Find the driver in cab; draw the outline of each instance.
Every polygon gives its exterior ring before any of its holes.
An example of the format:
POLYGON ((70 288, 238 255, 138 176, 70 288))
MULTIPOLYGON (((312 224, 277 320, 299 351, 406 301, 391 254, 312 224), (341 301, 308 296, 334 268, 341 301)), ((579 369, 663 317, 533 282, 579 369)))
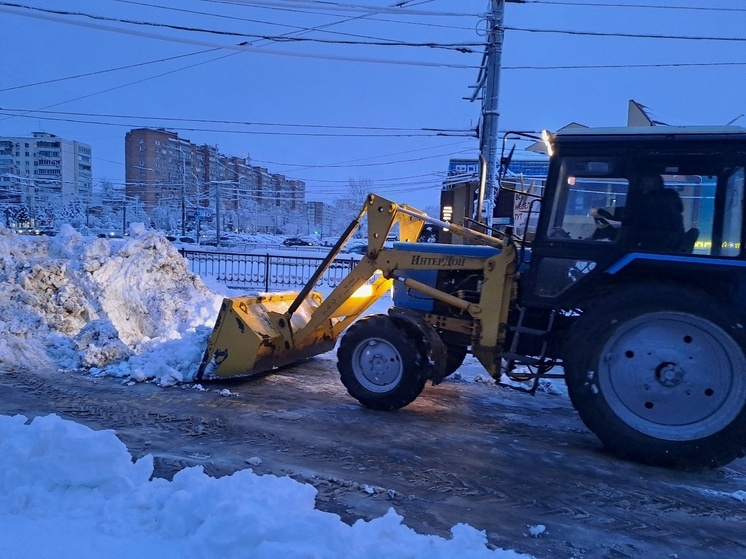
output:
POLYGON ((644 175, 631 185, 628 193, 626 206, 614 208, 591 208, 590 215, 596 220, 597 228, 592 238, 614 240, 618 238, 621 245, 628 249, 673 252, 678 252, 684 233, 683 204, 679 195, 674 189, 665 187, 661 175, 644 175), (621 221, 621 227, 616 228, 609 221, 621 221))

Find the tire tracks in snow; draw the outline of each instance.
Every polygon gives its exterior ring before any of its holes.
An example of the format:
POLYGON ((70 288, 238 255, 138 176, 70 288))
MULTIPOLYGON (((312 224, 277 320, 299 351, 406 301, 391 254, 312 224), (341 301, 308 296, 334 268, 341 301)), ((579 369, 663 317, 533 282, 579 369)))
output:
POLYGON ((317 506, 350 522, 378 517, 393 506, 417 532, 448 536, 452 526, 462 521, 486 532, 492 545, 529 553, 540 559, 574 557, 578 559, 671 557, 673 553, 685 559, 732 559, 746 555, 746 503, 728 496, 746 488, 746 460, 738 460, 726 468, 697 474, 673 472, 621 461, 605 453, 594 436, 585 429, 565 397, 538 393, 535 397, 487 384, 448 379, 438 387, 427 386, 421 397, 407 408, 392 413, 369 411, 350 398, 339 383, 333 361, 316 358, 265 377, 210 383, 201 391, 190 385, 161 388, 151 384, 126 385, 116 379, 98 379, 73 372, 0 373, 0 413, 33 416, 54 413, 98 429, 115 429, 135 458, 150 453, 155 457, 156 475, 169 478, 183 467, 201 465, 209 475, 222 476, 250 466, 258 474, 286 475, 317 487, 317 506), (547 530, 538 537, 528 536, 528 526, 545 525, 547 530))

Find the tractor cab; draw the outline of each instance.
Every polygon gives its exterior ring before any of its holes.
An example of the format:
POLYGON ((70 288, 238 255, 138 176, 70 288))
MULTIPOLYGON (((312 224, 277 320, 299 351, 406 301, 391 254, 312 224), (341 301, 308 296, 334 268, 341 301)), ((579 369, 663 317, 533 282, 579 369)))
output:
POLYGON ((600 289, 621 281, 652 277, 662 280, 719 282, 732 261, 743 261, 744 219, 744 181, 746 165, 746 129, 735 127, 661 127, 640 128, 574 129, 545 137, 552 157, 539 221, 532 249, 532 264, 522 290, 523 299, 539 306, 571 307, 583 302, 591 290, 600 289))

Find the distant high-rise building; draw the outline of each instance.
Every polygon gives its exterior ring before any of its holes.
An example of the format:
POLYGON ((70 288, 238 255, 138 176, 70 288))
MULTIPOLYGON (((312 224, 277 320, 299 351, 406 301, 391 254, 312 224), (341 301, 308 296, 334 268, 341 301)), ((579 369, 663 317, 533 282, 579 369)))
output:
POLYGON ((159 129, 140 128, 129 131, 125 137, 125 193, 128 199, 137 198, 142 202, 146 211, 152 211, 156 206, 171 205, 180 205, 182 196, 188 193, 194 196, 201 180, 204 180, 205 168, 197 164, 197 148, 187 140, 180 139, 175 132, 159 129))
POLYGON ((34 132, 31 137, 0 137, 0 202, 16 204, 56 206, 68 204, 78 197, 85 199, 90 197, 92 189, 92 153, 91 146, 77 141, 60 138, 52 134, 43 132, 34 132))
POLYGON ((305 185, 303 181, 288 179, 282 175, 270 173, 267 169, 251 165, 246 157, 227 156, 219 152, 217 147, 205 144, 198 145, 179 137, 177 133, 164 129, 139 128, 130 130, 125 136, 125 168, 126 194, 129 199, 136 198, 143 203, 145 211, 150 213, 155 208, 181 206, 185 221, 192 221, 199 216, 215 216, 232 228, 243 229, 259 214, 257 208, 270 206, 290 211, 305 209, 305 185))

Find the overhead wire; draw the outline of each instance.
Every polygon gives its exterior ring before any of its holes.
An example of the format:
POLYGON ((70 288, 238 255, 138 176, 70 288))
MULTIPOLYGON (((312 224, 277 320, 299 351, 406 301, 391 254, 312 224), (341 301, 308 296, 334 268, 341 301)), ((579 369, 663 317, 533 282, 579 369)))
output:
POLYGON ((722 12, 746 12, 746 8, 734 8, 710 6, 696 6, 637 4, 609 3, 595 2, 564 1, 547 0, 523 0, 523 4, 535 4, 565 6, 600 7, 623 8, 639 8, 669 10, 686 10, 699 11, 722 12))
MULTIPOLYGON (((196 123, 222 124, 269 127, 289 127, 325 129, 337 129, 383 131, 454 131, 463 132, 463 129, 450 129, 433 126, 426 126, 415 128, 384 126, 343 125, 269 122, 262 122, 216 119, 184 118, 120 114, 38 110, 1 107, 0 111, 75 116, 116 119, 145 120, 157 120, 161 122, 196 123)), ((110 122, 104 124, 116 124, 110 122)))
MULTIPOLYGON (((357 16, 350 19, 357 19, 364 16, 366 20, 425 27, 434 27, 444 29, 457 29, 465 31, 473 31, 473 27, 466 27, 455 25, 449 25, 441 23, 426 23, 415 21, 407 21, 388 19, 381 17, 377 17, 378 14, 385 13, 393 13, 397 15, 411 15, 411 12, 403 12, 399 10, 392 12, 387 11, 383 12, 380 8, 376 8, 369 6, 366 8, 361 6, 359 11, 363 12, 363 16, 357 16)), ((483 14, 468 14, 463 12, 456 14, 445 13, 439 12, 435 13, 431 12, 418 13, 414 15, 437 16, 441 15, 454 16, 482 17, 483 14)), ((276 11, 285 11, 305 13, 313 15, 317 15, 319 13, 306 9, 282 9, 276 8, 276 11)), ((204 2, 212 2, 218 4, 238 5, 236 2, 228 2, 220 0, 201 0, 204 2)), ((267 6, 257 6, 264 7, 270 8, 267 6)), ((402 3, 400 2, 394 6, 402 3)))
POLYGON ((576 65, 538 66, 502 66, 501 70, 515 71, 526 70, 538 71, 547 70, 585 70, 600 69, 604 70, 630 68, 658 68, 681 67, 704 67, 727 66, 745 66, 746 62, 706 62, 701 63, 650 63, 628 64, 598 64, 576 65))
POLYGON ((746 42, 746 37, 714 37, 710 36, 706 37, 698 36, 653 34, 608 32, 581 31, 554 29, 545 29, 527 28, 508 26, 504 26, 504 31, 513 31, 533 33, 542 33, 600 37, 611 37, 632 38, 677 40, 702 41, 746 42))
POLYGON ((148 61, 112 68, 90 72, 32 83, 15 86, 0 88, 0 92, 4 92, 33 87, 88 77, 119 71, 142 67, 154 64, 172 61, 220 50, 221 49, 206 49, 206 50, 163 58, 155 60, 148 61))
POLYGON ((340 11, 365 12, 374 11, 378 13, 393 13, 402 15, 444 17, 481 17, 484 13, 462 12, 453 12, 435 11, 415 10, 397 7, 397 3, 390 7, 374 7, 361 5, 345 4, 334 2, 316 2, 312 1, 296 2, 289 2, 258 0, 201 0, 205 2, 221 4, 261 7, 275 10, 308 11, 311 5, 315 10, 336 12, 340 11))
MULTIPOLYGON (((312 31, 318 29, 318 27, 315 29, 309 29, 306 31, 312 31)), ((329 25, 333 25, 334 23, 334 22, 330 24, 327 24, 327 26, 329 25)), ((393 180, 401 180, 397 178, 395 179, 390 179, 393 180)), ((233 53, 230 55, 234 54, 238 54, 236 53, 233 53)), ((296 165, 297 167, 297 163, 293 165, 296 165)), ((352 19, 354 18, 349 18, 352 19)))
POLYGON ((268 35, 210 29, 199 27, 121 18, 98 15, 85 12, 42 8, 8 2, 0 2, 0 6, 23 9, 61 16, 81 17, 101 21, 130 25, 163 28, 171 30, 208 34, 246 39, 257 39, 275 42, 313 42, 325 44, 357 45, 364 46, 388 46, 436 48, 461 52, 471 52, 470 47, 482 46, 484 43, 461 43, 453 44, 429 42, 420 43, 397 41, 365 40, 367 41, 336 40, 298 37, 285 35, 268 35))
MULTIPOLYGON (((309 132, 237 130, 217 128, 207 128, 184 126, 177 126, 174 130, 193 132, 215 132, 231 134, 259 135, 272 136, 276 135, 281 136, 339 137, 431 137, 435 136, 448 137, 468 137, 476 135, 474 131, 468 130, 409 129, 409 131, 389 132, 370 130, 376 133, 348 132, 309 132)), ((119 126, 133 128, 132 124, 103 122, 93 120, 75 119, 47 116, 39 116, 39 111, 31 110, 24 113, 13 113, 0 107, 0 114, 4 114, 11 118, 29 118, 52 121, 105 126, 119 126)), ((143 126, 134 126, 138 128, 143 126)))
MULTIPOLYGON (((727 62, 710 64, 702 63, 643 64, 615 65, 573 65, 548 67, 540 66, 524 66, 502 67, 506 70, 522 70, 526 69, 537 70, 568 69, 612 68, 626 67, 633 68, 643 67, 710 66, 714 65, 725 66, 740 66, 746 63, 736 62, 727 62)), ((741 38, 727 38, 709 37, 705 38, 685 36, 629 34, 590 32, 580 32, 561 30, 548 30, 517 28, 506 27, 506 30, 539 33, 560 33, 595 36, 609 36, 664 39, 693 40, 712 40, 729 41, 733 40, 740 41, 746 40, 741 38)), ((580 2, 551 2, 539 0, 525 3, 606 6, 613 6, 610 4, 587 4, 580 2)), ((276 4, 269 2, 218 2, 216 3, 261 5, 276 4)), ((658 8, 659 6, 625 5, 620 7, 645 7, 658 8)), ((674 9, 687 7, 665 6, 659 8, 674 9)), ((221 46, 205 52, 227 47, 221 46)), ((232 56, 239 53, 235 52, 225 56, 232 56)), ((733 11, 746 11, 737 9, 728 10, 733 11)), ((293 4, 297 6, 297 3, 281 3, 284 4, 293 4)), ((0 6, 9 3, 0 2, 0 6)), ((356 9, 363 8, 357 5, 356 9)), ((713 11, 720 10, 714 7, 713 11)), ((172 72, 169 72, 161 75, 167 75, 172 72)), ((128 0, 117 0, 126 2, 128 0)), ((347 5, 351 10, 352 6, 347 5)), ((370 7, 365 7, 370 11, 370 7)))
MULTIPOLYGON (((673 63, 649 64, 584 65, 536 66, 504 66, 503 70, 525 70, 590 69, 652 67, 676 67, 699 66, 732 66, 745 64, 740 62, 715 62, 713 63, 673 63)), ((113 71, 118 69, 108 70, 42 82, 0 89, 0 91, 5 91, 71 79, 113 71)), ((562 30, 547 30, 516 28, 505 28, 511 30, 542 33, 567 33, 583 35, 590 33, 562 30)), ((143 65, 214 51, 221 47, 217 47, 197 53, 193 53, 118 68, 119 69, 126 69, 143 65)), ((694 39, 699 40, 703 39, 684 36, 650 35, 628 34, 616 34, 620 36, 626 36, 656 38, 694 39)), ((300 28, 304 32, 318 30, 325 31, 326 28, 339 22, 332 23, 312 28, 300 28)), ((114 0, 120 2, 141 5, 144 3, 131 0, 114 0)), ((20 4, 4 2, 0 2, 0 6, 5 5, 21 6, 20 4)), ((609 33, 591 33, 600 36, 609 36, 609 33)), ((177 8, 156 6, 165 9, 181 10, 177 8)), ((731 40, 728 38, 708 38, 716 40, 731 40)), ((208 15, 214 15, 206 12, 196 12, 208 15)), ((286 39, 287 37, 281 36, 277 39, 286 39)), ((224 56, 230 56, 238 53, 232 53, 224 56)), ((184 68, 193 68, 194 64, 184 68)), ((738 37, 733 40, 742 40, 738 37)), ((213 60, 218 60, 225 57, 221 57, 213 60)), ((266 37, 271 41, 272 37, 266 37)))
POLYGON ((111 0, 120 3, 136 5, 182 13, 186 13, 229 20, 233 22, 238 21, 293 29, 298 34, 314 31, 319 31, 332 35, 382 40, 378 38, 354 33, 349 33, 328 29, 342 23, 362 19, 412 26, 420 26, 452 29, 466 31, 473 31, 472 27, 459 26, 412 21, 368 17, 379 12, 373 11, 369 13, 330 22, 312 27, 292 25, 287 23, 279 23, 271 21, 224 15, 213 12, 206 12, 142 2, 135 0, 111 0))
MULTIPOLYGON (((461 141, 438 145, 434 147, 432 146, 410 150, 399 151, 394 153, 383 154, 348 160, 327 164, 300 164, 296 162, 292 163, 284 163, 275 161, 259 160, 251 160, 253 161, 269 165, 278 166, 292 167, 296 168, 288 171, 318 168, 337 167, 342 167, 346 168, 352 166, 360 162, 383 158, 394 157, 435 149, 440 149, 454 146, 467 144, 471 140, 461 140, 461 141)), ((440 154, 430 157, 439 157, 456 153, 463 153, 465 150, 452 151, 450 153, 444 154, 440 154)), ((370 165, 388 164, 391 160, 380 163, 375 163, 370 165)), ((401 161, 394 161, 396 164, 401 161)))
MULTIPOLYGON (((391 46, 441 48, 459 51, 463 47, 483 46, 483 43, 441 44, 431 42, 425 43, 410 43, 403 41, 393 43, 384 41, 333 41, 321 39, 308 39, 284 36, 258 35, 168 24, 108 17, 82 12, 76 12, 41 8, 9 2, 0 2, 0 7, 23 9, 59 16, 78 16, 96 20, 134 25, 159 27, 181 31, 204 33, 241 38, 251 37, 275 42, 292 41, 307 41, 336 44, 375 46, 391 46)), ((585 31, 554 29, 544 29, 504 26, 504 31, 514 31, 534 33, 549 33, 585 36, 663 39, 710 41, 746 42, 746 37, 707 37, 679 35, 651 34, 585 31)), ((221 48, 232 48, 246 46, 242 44, 230 46, 225 45, 221 48)), ((119 32, 127 33, 127 30, 115 29, 119 32)), ((74 24, 83 22, 68 22, 74 24)), ((174 37, 166 40, 176 40, 174 37)))
POLYGON ((436 61, 432 62, 423 60, 419 61, 351 56, 342 56, 303 52, 294 52, 279 50, 273 50, 250 46, 244 42, 239 44, 224 44, 184 37, 176 37, 101 24, 83 21, 72 21, 61 16, 33 13, 25 13, 13 7, 9 7, 7 2, 0 2, 0 12, 46 20, 72 25, 107 31, 115 33, 184 44, 262 54, 312 59, 352 62, 436 68, 469 69, 477 69, 479 66, 468 64, 436 61))

